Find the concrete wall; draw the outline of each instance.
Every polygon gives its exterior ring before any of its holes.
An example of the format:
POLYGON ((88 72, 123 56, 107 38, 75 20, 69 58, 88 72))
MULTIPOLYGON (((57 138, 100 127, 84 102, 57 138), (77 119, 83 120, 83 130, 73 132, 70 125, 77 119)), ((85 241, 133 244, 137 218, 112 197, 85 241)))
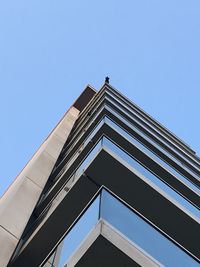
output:
POLYGON ((35 206, 46 183, 53 168, 60 153, 79 114, 79 110, 74 107, 71 107, 60 122, 41 146, 28 163, 9 188, 0 200, 0 267, 5 267, 8 263, 12 255, 35 206))

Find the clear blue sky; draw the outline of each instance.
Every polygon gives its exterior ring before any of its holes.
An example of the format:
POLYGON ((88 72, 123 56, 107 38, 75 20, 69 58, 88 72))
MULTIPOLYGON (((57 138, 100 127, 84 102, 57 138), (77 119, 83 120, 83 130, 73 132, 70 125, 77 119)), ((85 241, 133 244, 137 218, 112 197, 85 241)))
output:
POLYGON ((185 141, 200 155, 200 148, 199 144, 200 128, 199 122, 200 110, 200 0, 139 0, 103 0, 99 1, 87 0, 61 1, 43 0, 8 0, 0 2, 0 77, 1 103, 0 108, 1 134, 0 143, 1 147, 0 194, 4 192, 67 109, 88 83, 99 89, 106 75, 111 76, 111 84, 117 88, 128 97, 185 141))

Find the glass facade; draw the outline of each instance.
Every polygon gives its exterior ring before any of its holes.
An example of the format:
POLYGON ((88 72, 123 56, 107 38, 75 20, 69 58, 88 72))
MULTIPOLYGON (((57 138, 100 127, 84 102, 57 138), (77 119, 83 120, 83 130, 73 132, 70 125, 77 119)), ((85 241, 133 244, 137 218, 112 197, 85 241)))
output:
POLYGON ((74 225, 70 231, 66 235, 62 242, 62 248, 58 267, 64 267, 70 261, 70 257, 76 252, 77 248, 81 245, 88 235, 96 226, 100 219, 101 219, 108 223, 129 240, 133 245, 136 244, 146 256, 150 256, 160 263, 164 266, 174 267, 175 266, 185 266, 196 267, 200 264, 190 256, 182 249, 157 230, 133 210, 108 191, 103 189, 88 208, 74 225))
MULTIPOLYGON (((97 155, 101 149, 105 148, 110 150, 111 152, 115 154, 115 157, 119 159, 125 164, 128 166, 132 167, 136 171, 137 175, 138 173, 143 175, 145 179, 155 186, 156 186, 163 191, 164 195, 166 195, 170 197, 170 199, 174 200, 174 203, 177 203, 183 207, 183 210, 194 216, 199 222, 200 218, 200 210, 181 195, 164 182, 158 177, 155 175, 143 165, 122 149, 117 145, 115 144, 109 139, 104 136, 96 145, 77 169, 72 176, 74 180, 75 179, 76 179, 82 175, 82 174, 97 155)), ((108 123, 108 119, 106 119, 107 121, 108 123)), ((112 124, 113 126, 113 121, 112 124)), ((120 130, 119 128, 118 131, 120 130)))
POLYGON ((108 100, 115 105, 116 105, 117 102, 117 107, 123 111, 123 113, 125 113, 129 114, 129 116, 137 120, 137 122, 145 127, 147 127, 150 131, 155 133, 157 136, 158 137, 176 153, 183 159, 191 165, 198 171, 198 169, 200 165, 196 158, 192 157, 181 148, 174 143, 176 142, 171 141, 170 138, 166 138, 167 136, 159 129, 159 131, 157 126, 156 128, 155 121, 153 122, 155 123, 150 122, 147 118, 147 120, 142 116, 138 114, 136 114, 137 112, 125 104, 124 101, 120 101, 112 94, 109 95, 116 101, 115 103, 112 99, 108 100))
MULTIPOLYGON (((192 188, 193 191, 199 194, 200 194, 200 189, 196 186, 190 181, 186 178, 184 177, 177 171, 168 164, 170 163, 168 163, 163 160, 149 149, 126 131, 121 128, 123 127, 120 127, 110 119, 108 118, 106 118, 106 123, 119 133, 129 141, 140 149, 147 155, 149 156, 158 163, 162 166, 164 167, 170 172, 178 178, 178 179, 192 188)), ((145 138, 146 139, 152 143, 152 140, 145 138)), ((142 136, 142 134, 143 133, 139 132, 140 136, 142 136)), ((153 144, 156 148, 156 144, 154 143, 153 144)), ((163 150, 160 148, 159 146, 159 150, 163 150)), ((165 154, 167 153, 165 152, 164 152, 165 154)), ((175 160, 174 157, 173 160, 175 160)))
POLYGON ((100 194, 94 201, 91 205, 84 213, 81 217, 64 239, 61 244, 62 247, 59 262, 58 267, 63 267, 66 262, 67 262, 69 258, 76 250, 80 245, 81 243, 86 237, 89 233, 94 227, 97 223, 99 219, 100 194))
POLYGON ((176 202, 185 208, 182 210, 187 210, 191 214, 195 215, 195 218, 196 216, 198 221, 200 218, 200 210, 193 205, 174 190, 166 184, 163 182, 150 171, 141 164, 118 146, 108 139, 104 137, 103 140, 103 146, 111 150, 111 152, 115 152, 113 153, 124 162, 128 165, 130 166, 140 174, 142 174, 147 180, 151 182, 163 191, 163 195, 167 195, 176 202))
MULTIPOLYGON (((93 247, 94 236, 101 235, 106 238, 103 234, 103 228, 109 234, 118 235, 122 243, 117 245, 114 238, 106 239, 124 253, 122 244, 126 244, 132 253, 138 247, 140 256, 158 263, 162 266, 179 267, 194 267, 199 266, 199 253, 196 245, 199 239, 198 227, 200 220, 200 209, 199 205, 200 185, 200 161, 189 147, 139 108, 117 92, 106 83, 101 90, 90 101, 80 113, 65 143, 31 216, 13 257, 13 263, 7 267, 24 267, 29 266, 64 267, 76 256, 88 252, 88 244, 93 247), (40 245, 44 250, 37 250, 40 245), (33 258, 29 258, 33 251, 33 258), (86 248, 82 249, 86 243, 86 248)), ((135 262, 135 255, 126 254, 135 262)))
MULTIPOLYGON (((176 170, 161 158, 150 150, 150 149, 140 142, 121 127, 114 122, 109 117, 105 116, 98 124, 90 134, 84 142, 84 144, 82 144, 81 149, 84 149, 91 140, 104 124, 106 124, 113 129, 124 138, 126 138, 131 144, 135 146, 157 163, 174 176, 178 179, 184 184, 186 185, 197 194, 200 194, 200 189, 195 185, 188 179, 182 175, 176 170)), ((100 149, 95 147, 95 150, 93 149, 94 150, 91 155, 89 154, 83 162, 76 172, 76 176, 83 172, 83 170, 87 168, 85 167, 87 166, 89 161, 94 158, 93 155, 95 155, 96 151, 100 149)), ((67 164, 68 168, 74 161, 77 158, 80 153, 80 147, 77 152, 72 157, 68 162, 67 164)), ((200 214, 199 212, 200 212, 198 208, 194 208, 198 211, 196 213, 200 214)), ((57 176, 61 176, 63 174, 62 172, 57 176)), ((191 203, 191 210, 194 207, 191 203)), ((172 194, 176 194, 177 196, 176 192, 171 192, 172 194)), ((160 177, 158 178, 162 179, 164 178, 160 177)), ((99 143, 98 148, 100 145, 99 143)), ((127 154, 126 157, 127 159, 127 154)))
MULTIPOLYGON (((126 124, 141 136, 145 138, 147 141, 151 143, 157 148, 165 154, 175 162, 183 168, 187 170, 188 174, 189 173, 198 179, 199 177, 195 171, 197 169, 191 164, 194 168, 192 170, 189 166, 191 165, 186 165, 180 158, 180 157, 175 156, 177 155, 182 156, 178 154, 176 150, 172 149, 166 141, 161 139, 160 137, 156 135, 157 134, 148 130, 150 129, 145 128, 141 123, 137 122, 137 127, 135 123, 135 122, 131 116, 126 112, 123 111, 125 110, 121 110, 121 114, 118 113, 120 112, 115 112, 115 116, 119 118, 122 122, 126 124), (124 118, 125 115, 129 120, 125 119, 124 118), (176 153, 172 153, 173 150, 176 153)), ((113 109, 112 109, 108 107, 107 109, 112 113, 113 113, 113 109)))

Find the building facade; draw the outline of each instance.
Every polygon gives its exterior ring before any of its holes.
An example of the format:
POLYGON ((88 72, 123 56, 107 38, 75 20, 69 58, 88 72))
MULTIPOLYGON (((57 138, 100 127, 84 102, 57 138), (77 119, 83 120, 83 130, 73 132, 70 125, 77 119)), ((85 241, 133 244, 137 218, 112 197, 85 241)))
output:
POLYGON ((129 100, 109 84, 108 78, 104 85, 98 92, 90 86, 85 89, 55 128, 3 197, 0 204, 0 241, 3 245, 0 254, 0 266, 19 267, 70 267, 117 266, 121 267, 142 266, 148 267, 158 266, 187 267, 199 266, 200 260, 200 197, 200 160, 191 148, 129 100))

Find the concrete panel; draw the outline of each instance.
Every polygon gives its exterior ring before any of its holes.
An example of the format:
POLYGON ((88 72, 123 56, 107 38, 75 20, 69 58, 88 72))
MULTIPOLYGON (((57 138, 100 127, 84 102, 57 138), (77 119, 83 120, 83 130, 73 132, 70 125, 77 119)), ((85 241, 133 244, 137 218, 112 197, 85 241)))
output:
POLYGON ((0 228, 0 267, 5 267, 7 265, 10 258, 14 249, 15 249, 16 245, 18 241, 17 239, 4 229, 1 226, 0 228))
POLYGON ((129 240, 127 238, 108 223, 107 222, 102 220, 102 226, 101 235, 114 245, 133 260, 141 266, 146 267, 164 267, 163 265, 153 258, 139 247, 135 244, 129 240))
POLYGON ((99 187, 88 179, 82 177, 77 181, 76 186, 72 187, 71 189, 65 197, 59 204, 56 209, 48 218, 39 230, 34 231, 34 234, 26 242, 22 248, 18 257, 14 260, 10 266, 15 267, 31 267, 40 266, 40 264, 45 262, 58 244, 67 231, 72 225, 76 219, 91 200, 99 189, 99 187), (77 201, 79 199, 82 201, 77 201))
POLYGON ((30 179, 41 188, 44 188, 44 184, 45 185, 50 174, 55 164, 55 159, 49 155, 46 151, 43 151, 32 163, 28 169, 27 167, 26 176, 27 177, 30 179))
MULTIPOLYGON (((79 112, 75 107, 71 107, 67 112, 62 119, 44 142, 12 184, 10 187, 0 200, 0 225, 19 240, 27 223, 32 213, 42 191, 46 183, 60 153, 64 144, 65 143, 76 120, 78 116, 79 112)), ((5 246, 2 257, 7 258, 8 262, 14 250, 15 246, 11 247, 6 241, 5 246), (9 251, 9 253, 5 252, 9 251)), ((0 243, 2 243, 1 236, 0 238, 0 243)))
POLYGON ((73 107, 71 107, 69 111, 64 118, 63 117, 62 123, 58 124, 58 125, 55 130, 56 135, 60 137, 65 143, 66 140, 66 136, 68 136, 71 130, 72 126, 77 118, 80 111, 73 107))
POLYGON ((1 203, 0 210, 0 225, 7 229, 10 232, 17 238, 19 239, 23 230, 25 226, 25 222, 27 222, 38 199, 41 193, 41 189, 29 179, 26 177, 24 177, 14 183, 15 186, 11 187, 8 194, 6 199, 1 203))
POLYGON ((58 267, 59 259, 60 261, 60 256, 63 244, 62 241, 61 243, 56 250, 49 259, 44 265, 43 267, 58 267))
POLYGON ((75 252, 66 263, 64 267, 75 267, 76 265, 79 261, 89 249, 100 235, 102 236, 116 247, 130 258, 140 266, 147 267, 163 267, 163 265, 157 261, 145 252, 135 244, 129 240, 108 223, 104 220, 100 220, 93 230, 92 229, 88 235, 79 246, 75 252))
POLYGON ((55 159, 57 159, 59 154, 60 154, 61 151, 63 146, 63 140, 58 136, 54 133, 51 137, 50 144, 47 145, 45 149, 45 151, 55 159))
POLYGON ((52 267, 52 264, 48 262, 47 261, 43 267, 52 267))
POLYGON ((56 251, 55 257, 54 258, 54 262, 53 263, 54 267, 58 267, 59 262, 62 249, 64 242, 61 242, 56 251))

